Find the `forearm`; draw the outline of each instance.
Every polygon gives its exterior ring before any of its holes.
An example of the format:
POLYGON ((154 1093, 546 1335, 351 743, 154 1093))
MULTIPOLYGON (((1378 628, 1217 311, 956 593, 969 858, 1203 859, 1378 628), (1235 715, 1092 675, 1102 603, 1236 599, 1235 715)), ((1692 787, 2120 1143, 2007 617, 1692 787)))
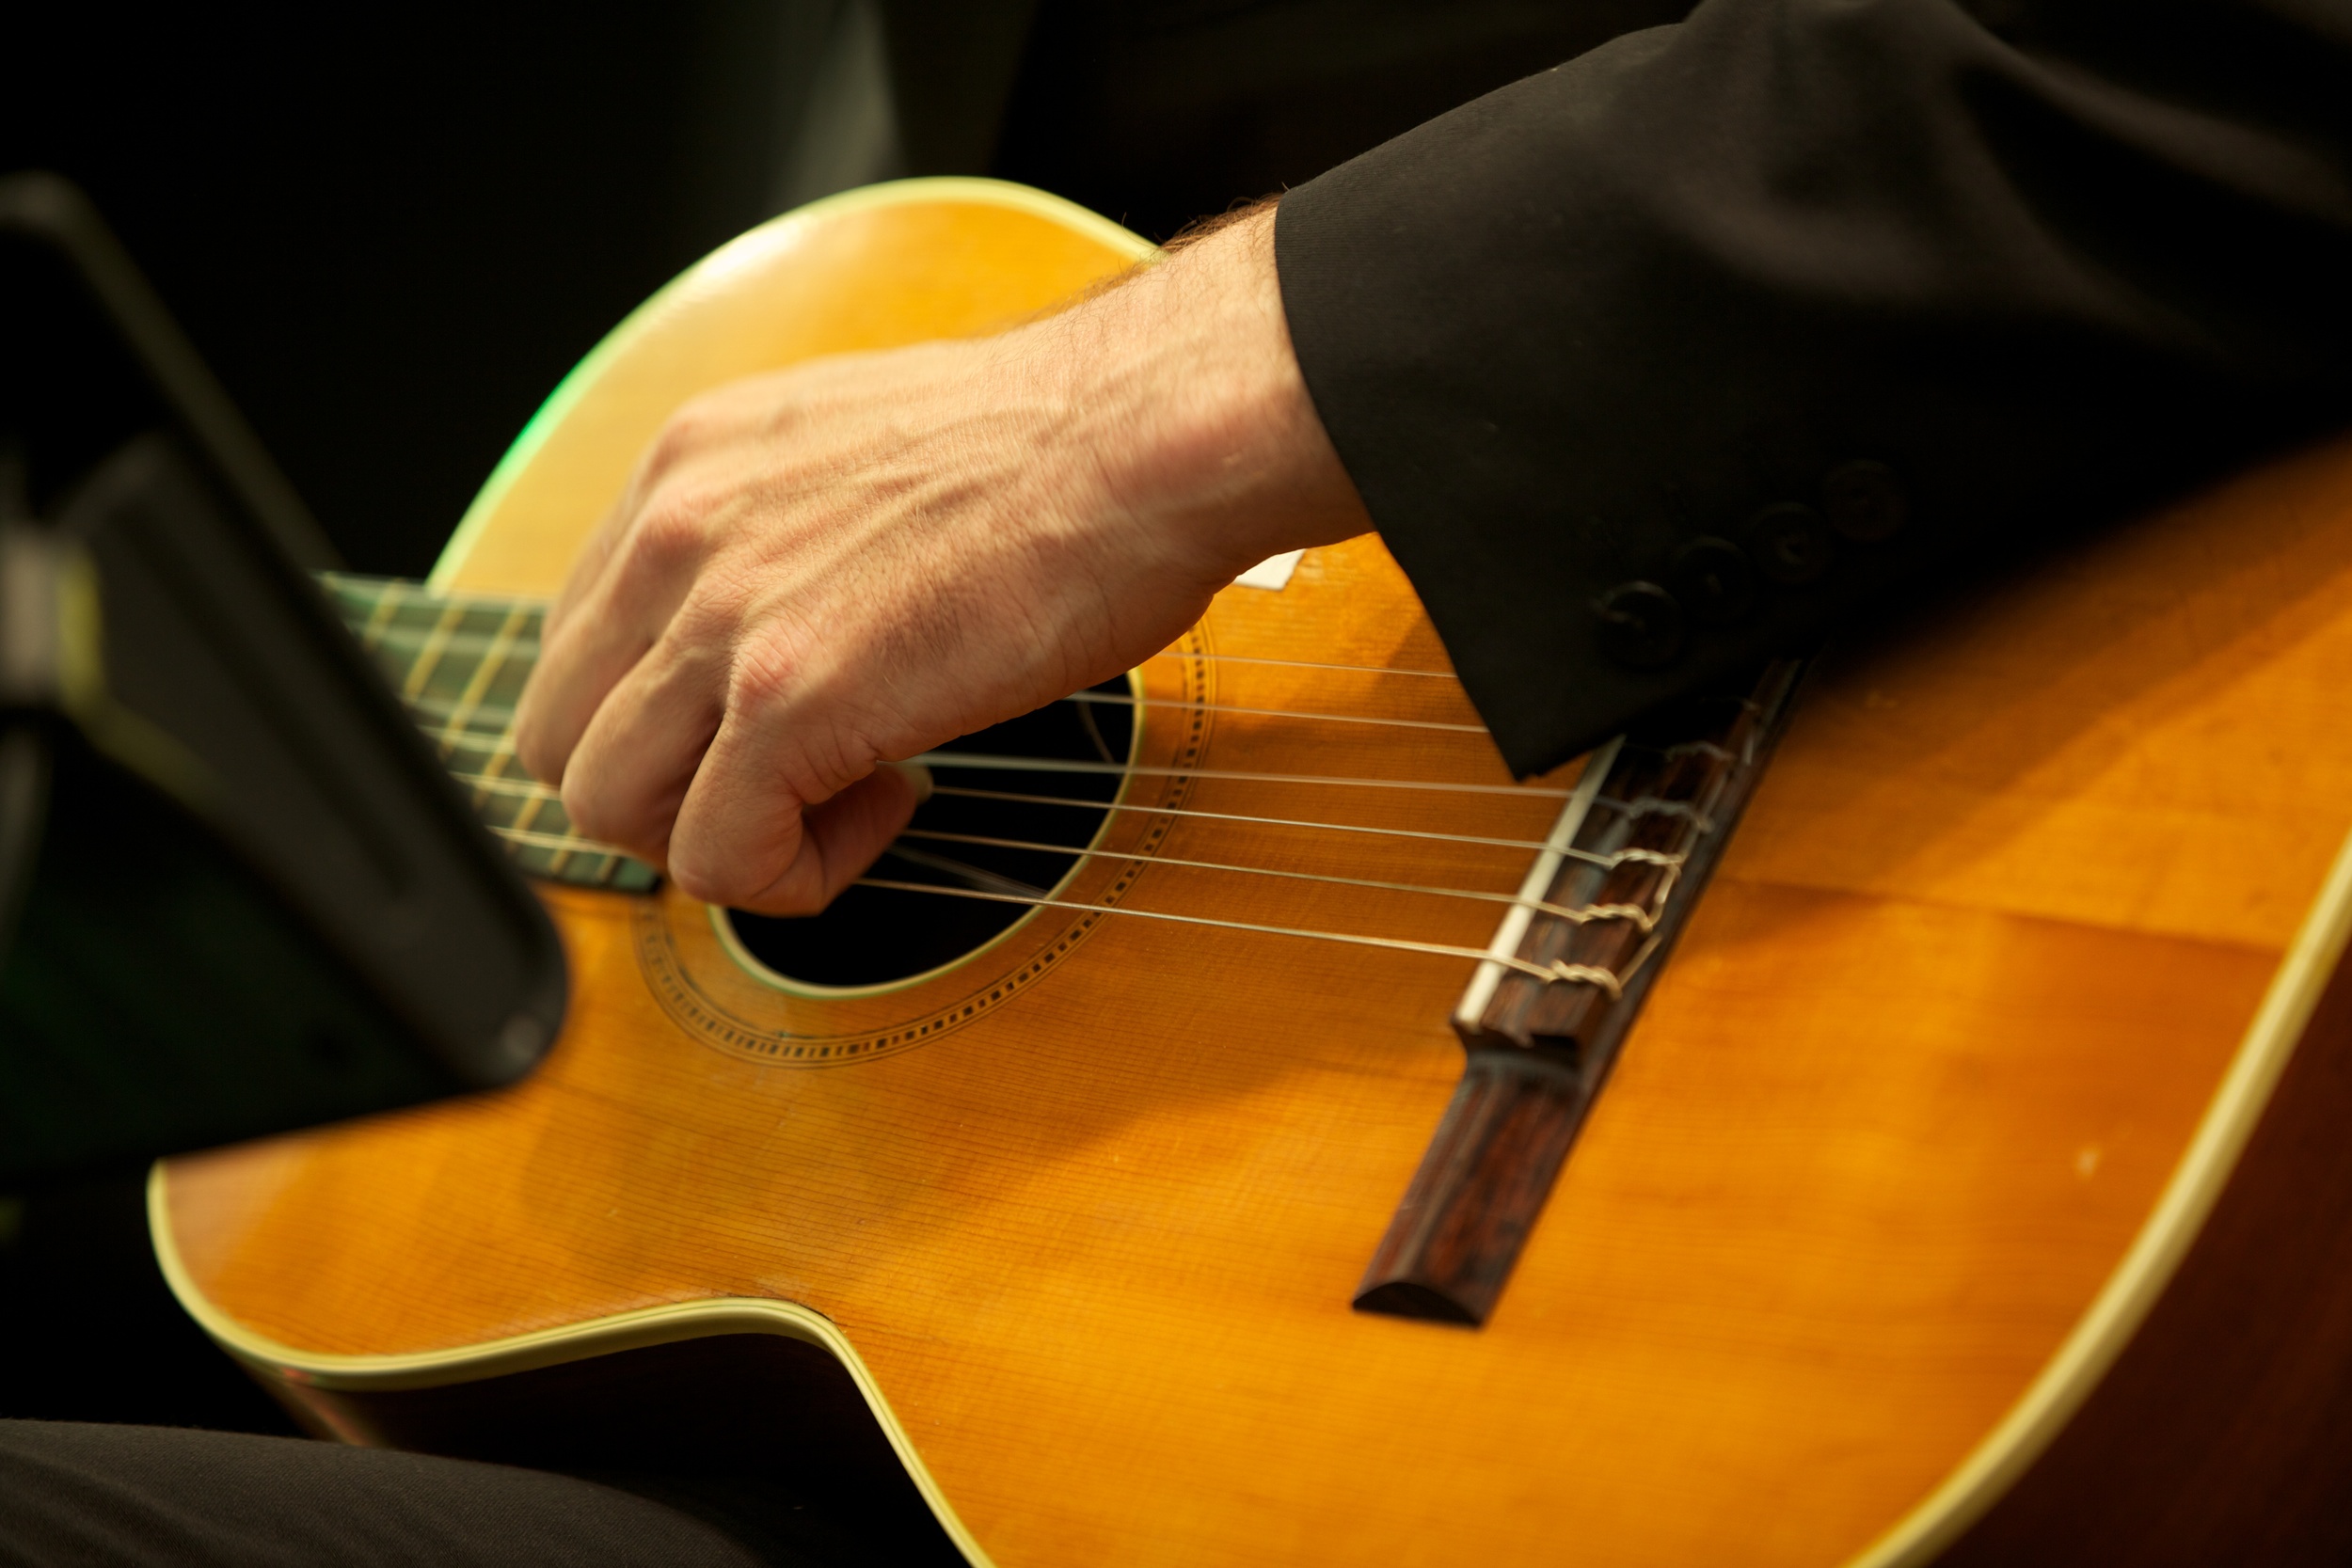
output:
POLYGON ((1057 429, 1047 468, 1061 475, 1092 472, 1109 504, 1152 529, 1171 532, 1237 571, 1273 553, 1352 536, 1372 526, 1310 399, 1290 340, 1274 263, 1274 211, 1270 207, 1218 230, 1076 309, 1027 329, 1040 337, 1038 359, 1069 377, 1071 419, 1057 429))

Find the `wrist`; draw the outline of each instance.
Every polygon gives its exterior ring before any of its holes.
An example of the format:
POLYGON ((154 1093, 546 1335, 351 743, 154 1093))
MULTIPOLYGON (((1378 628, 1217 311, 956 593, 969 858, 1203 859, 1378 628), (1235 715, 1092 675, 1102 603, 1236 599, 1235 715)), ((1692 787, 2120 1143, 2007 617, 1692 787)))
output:
POLYGON ((1274 553, 1353 536, 1373 526, 1313 407, 1291 344, 1275 268, 1271 208, 1233 223, 1153 265, 1131 281, 1070 314, 1073 434, 1090 458, 1112 510, 1144 527, 1208 578, 1220 582, 1274 553))

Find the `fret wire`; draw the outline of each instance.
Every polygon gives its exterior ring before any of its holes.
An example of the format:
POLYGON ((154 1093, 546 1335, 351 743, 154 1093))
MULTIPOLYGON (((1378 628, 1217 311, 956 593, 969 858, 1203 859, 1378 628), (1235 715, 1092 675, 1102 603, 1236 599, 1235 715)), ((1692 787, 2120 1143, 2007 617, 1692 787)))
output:
POLYGON ((378 596, 371 611, 365 629, 358 638, 362 644, 372 651, 377 648, 383 636, 391 629, 390 623, 397 610, 397 602, 389 594, 378 596))
POLYGON ((1301 927, 1280 927, 1126 907, 981 892, 974 890, 859 877, 853 884, 891 890, 1156 920, 1263 934, 1287 936, 1500 964, 1539 979, 1597 979, 1580 966, 1544 966, 1512 956, 1494 956, 1480 948, 1301 927))
MULTIPOLYGON (((555 801, 566 832, 570 827, 568 815, 562 813, 559 795, 533 781, 510 781, 505 776, 505 768, 515 758, 513 730, 502 733, 485 764, 485 773, 470 776, 476 786, 474 801, 477 812, 487 805, 486 796, 493 793, 521 796, 510 827, 524 830, 533 830, 550 801, 555 801), (527 788, 515 789, 516 784, 527 784, 527 788)), ((550 874, 560 874, 569 863, 571 851, 565 848, 550 864, 550 874)), ((453 776, 465 779, 469 776, 453 770, 453 776)))
MULTIPOLYGON (((516 826, 527 830, 532 829, 544 813, 549 800, 556 800, 561 812, 560 796, 543 789, 525 800, 516 817, 516 826)), ((498 766, 502 769, 506 762, 513 759, 511 733, 502 738, 498 755, 498 766)), ((551 863, 550 871, 560 873, 569 863, 571 851, 567 848, 551 863)), ((570 820, 565 811, 563 815, 565 834, 569 835, 570 820)))
POLYGON ((443 654, 446 638, 453 634, 466 612, 463 607, 453 604, 443 610, 415 660, 410 665, 400 694, 405 702, 414 702, 437 668, 443 654))
POLYGON ((515 828, 497 824, 484 824, 495 835, 531 847, 562 851, 565 853, 617 855, 628 856, 630 851, 568 832, 559 833, 515 828))
MULTIPOLYGON (((510 610, 488 648, 477 657, 476 664, 459 696, 448 705, 452 712, 442 727, 443 739, 466 732, 471 715, 482 706, 481 699, 508 659, 514 633, 523 615, 519 610, 510 610)), ((411 699, 412 707, 424 699, 411 699)), ((501 750, 507 743, 501 736, 501 750)))
MULTIPOLYGON (((420 643, 431 635, 429 630, 398 626, 387 627, 380 639, 382 642, 395 643, 420 643)), ((491 642, 495 634, 458 632, 450 637, 453 651, 480 651, 491 642)), ((541 648, 541 639, 535 634, 516 639, 516 651, 529 654, 534 660, 541 648)), ((527 609, 517 609, 509 612, 521 618, 526 626, 531 624, 532 611, 527 609)))
POLYGON ((535 825, 551 804, 562 818, 564 827, 555 834, 536 833, 558 851, 548 869, 550 875, 560 875, 567 869, 574 852, 599 853, 606 847, 570 832, 569 816, 562 808, 560 793, 533 780, 515 780, 502 777, 504 767, 514 759, 512 731, 503 734, 490 758, 491 774, 469 774, 452 768, 453 776, 476 786, 476 810, 482 809, 484 793, 522 797, 521 803, 510 829, 520 832, 535 832, 535 825))
POLYGON ((1600 919, 1630 919, 1645 931, 1653 927, 1656 916, 1649 911, 1630 904, 1564 906, 1506 892, 1456 889, 1196 860, 1138 852, 1083 848, 930 830, 906 829, 900 836, 1049 854, 1076 859, 1102 858, 1309 881, 1318 883, 1520 906, 1579 924, 1600 919))
POLYGON ((316 575, 334 590, 360 594, 376 594, 398 597, 411 604, 436 606, 455 603, 467 608, 490 609, 512 606, 543 611, 552 601, 548 595, 467 589, 449 591, 430 589, 415 579, 327 571, 316 575))
POLYGON ((484 792, 517 796, 542 800, 560 800, 560 792, 533 779, 516 779, 492 775, 480 775, 452 770, 452 776, 461 783, 471 784, 484 792))

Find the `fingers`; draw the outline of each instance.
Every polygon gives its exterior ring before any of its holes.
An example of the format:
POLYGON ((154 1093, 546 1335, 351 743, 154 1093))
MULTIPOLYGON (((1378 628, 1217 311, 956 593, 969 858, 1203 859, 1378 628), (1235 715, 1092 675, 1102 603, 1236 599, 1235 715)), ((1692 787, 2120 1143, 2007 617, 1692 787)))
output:
POLYGON ((562 773, 562 797, 575 829, 593 838, 628 848, 660 863, 667 855, 673 820, 721 722, 721 682, 709 657, 679 648, 673 638, 630 668, 596 707, 562 773))
POLYGON ((911 818, 928 781, 912 777, 914 771, 884 766, 810 809, 780 788, 746 796, 722 786, 705 788, 714 770, 707 766, 689 791, 671 841, 669 872, 679 889, 695 898, 766 914, 806 915, 823 908, 872 864, 911 818))
POLYGON ((564 613, 548 617, 540 657, 517 705, 516 752, 526 767, 543 782, 560 784, 599 710, 662 637, 695 581, 708 552, 713 525, 690 499, 667 491, 650 498, 605 551, 591 581, 565 590, 571 601, 564 613))
POLYGON ((600 582, 620 544, 647 509, 648 500, 675 476, 736 434, 742 420, 732 413, 734 388, 724 388, 695 398, 673 412, 635 465, 621 496, 584 542, 546 617, 545 627, 549 638, 561 631, 600 582))

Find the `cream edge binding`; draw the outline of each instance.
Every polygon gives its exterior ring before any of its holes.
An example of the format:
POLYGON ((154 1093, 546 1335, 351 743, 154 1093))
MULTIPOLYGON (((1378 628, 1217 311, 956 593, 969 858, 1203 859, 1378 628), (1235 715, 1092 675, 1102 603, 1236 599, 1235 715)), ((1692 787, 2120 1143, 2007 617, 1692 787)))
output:
POLYGON ((2348 836, 2250 1022, 2234 1056, 2169 1181, 2124 1256, 2062 1345, 2003 1419, 1947 1478, 1903 1519, 1849 1562, 1846 1568, 1915 1568, 1931 1560, 1996 1502, 2040 1456, 2100 1381, 2163 1293, 2227 1183, 2352 935, 2352 838, 2348 836))
POLYGON ((252 1332, 213 1306, 184 1270, 170 1226, 166 1164, 159 1161, 151 1169, 147 1192, 148 1216, 159 1265, 173 1294, 210 1337, 230 1354, 270 1379, 329 1391, 392 1392, 478 1381, 633 1350, 722 1334, 764 1333, 797 1339, 826 1352, 849 1372, 902 1465, 949 1538, 975 1568, 993 1568, 992 1560, 955 1513, 850 1340, 827 1317, 800 1304, 766 1298, 720 1297, 657 1307, 450 1350, 400 1354, 349 1355, 301 1351, 252 1332))
MULTIPOLYGON (((214 1307, 184 1270, 169 1219, 166 1165, 158 1161, 149 1175, 148 1217, 158 1263, 173 1294, 204 1330, 230 1354, 280 1381, 329 1390, 394 1391, 477 1381, 609 1354, 721 1334, 768 1332, 825 1350, 849 1372, 909 1475, 957 1548, 977 1568, 991 1568, 991 1560, 954 1512, 851 1343, 828 1318, 800 1304, 772 1299, 723 1297, 653 1307, 452 1350, 395 1355, 339 1355, 301 1352, 252 1332, 214 1307)), ((448 589, 506 494, 551 433, 670 300, 713 270, 730 267, 746 255, 788 241, 801 227, 846 213, 911 203, 950 201, 1011 208, 1053 221, 1140 261, 1156 252, 1152 244, 1081 206, 1025 186, 987 179, 944 177, 890 182, 828 197, 762 224, 697 262, 629 314, 566 375, 505 453, 453 533, 427 579, 428 587, 448 589)))
MULTIPOLYGON (((1847 1564, 1847 1568, 1913 1568, 1929 1561, 1993 1505, 2042 1453, 2102 1378, 2165 1290, 2225 1186, 2352 934, 2352 837, 2347 837, 2177 1168, 2134 1243, 2064 1343, 2002 1420, 1931 1494, 1847 1564)), ((830 1319, 796 1303, 756 1298, 717 1298, 649 1308, 444 1352, 369 1356, 306 1354, 250 1332, 214 1307, 183 1270, 169 1224, 165 1165, 159 1161, 150 1173, 149 1223, 160 1268, 182 1307, 229 1353, 289 1382, 328 1389, 390 1391, 479 1380, 623 1351, 723 1333, 777 1333, 826 1350, 849 1371, 903 1465, 952 1541, 977 1568, 993 1566, 933 1480, 854 1348, 830 1319)), ((634 310, 565 377, 505 454, 453 534, 428 578, 428 586, 448 587, 507 491, 550 433, 671 295, 741 247, 775 245, 789 227, 838 213, 916 201, 957 200, 1016 208, 1057 221, 1143 260, 1153 252, 1149 243, 1080 206, 1026 187, 984 179, 937 178, 891 182, 830 197, 760 225, 690 269, 634 310)))

